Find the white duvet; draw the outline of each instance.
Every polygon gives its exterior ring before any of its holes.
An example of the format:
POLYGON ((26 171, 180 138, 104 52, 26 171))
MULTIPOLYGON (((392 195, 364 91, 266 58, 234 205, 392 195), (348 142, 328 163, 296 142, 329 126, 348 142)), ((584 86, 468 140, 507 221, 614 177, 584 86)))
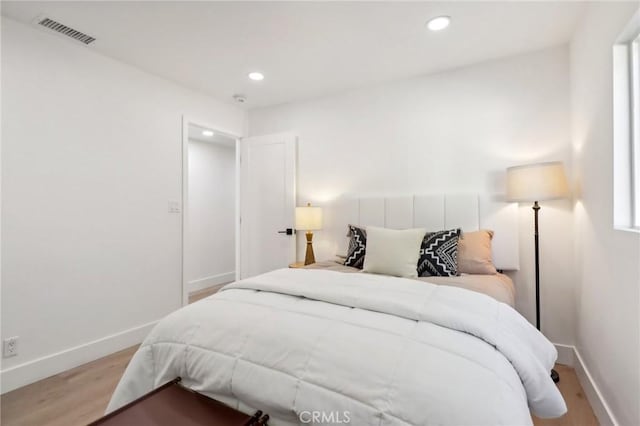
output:
POLYGON ((555 417, 566 413, 566 406, 549 373, 557 357, 555 347, 512 308, 485 295, 463 289, 436 285, 412 280, 365 274, 347 274, 322 270, 282 269, 231 284, 215 295, 172 313, 155 327, 135 355, 116 389, 107 410, 112 411, 177 376, 182 377, 184 385, 249 413, 261 408, 271 416, 271 425, 308 423, 315 418, 314 424, 346 423, 357 425, 527 425, 532 423, 530 412, 541 417, 555 417))

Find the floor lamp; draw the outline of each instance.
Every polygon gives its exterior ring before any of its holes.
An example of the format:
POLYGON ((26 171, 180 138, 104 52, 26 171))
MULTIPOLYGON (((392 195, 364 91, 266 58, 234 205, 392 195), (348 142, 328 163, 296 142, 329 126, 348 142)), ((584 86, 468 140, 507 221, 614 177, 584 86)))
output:
MULTIPOLYGON (((540 323, 540 282, 539 259, 539 237, 538 216, 540 208, 539 201, 567 198, 569 194, 567 181, 562 162, 547 162, 507 168, 507 200, 514 202, 533 202, 534 220, 535 270, 536 323, 537 330, 541 330, 540 323)), ((559 379, 558 373, 552 369, 551 374, 553 381, 557 383, 559 379)))

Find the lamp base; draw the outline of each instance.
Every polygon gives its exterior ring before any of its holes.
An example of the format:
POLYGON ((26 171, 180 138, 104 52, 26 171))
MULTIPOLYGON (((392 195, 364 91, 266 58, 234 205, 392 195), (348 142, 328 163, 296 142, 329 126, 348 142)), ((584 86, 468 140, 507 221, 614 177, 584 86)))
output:
POLYGON ((560 380, 560 379, 559 375, 555 369, 552 369, 551 372, 551 377, 554 383, 558 383, 560 380))
POLYGON ((315 257, 314 255, 312 243, 313 233, 309 231, 305 234, 306 236, 307 243, 306 248, 306 252, 304 264, 307 265, 315 263, 315 257))

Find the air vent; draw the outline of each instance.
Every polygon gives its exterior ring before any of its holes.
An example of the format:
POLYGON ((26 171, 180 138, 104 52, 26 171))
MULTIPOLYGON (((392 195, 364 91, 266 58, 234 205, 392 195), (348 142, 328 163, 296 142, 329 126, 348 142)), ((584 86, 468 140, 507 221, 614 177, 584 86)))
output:
POLYGON ((66 36, 70 37, 87 45, 95 41, 96 39, 86 34, 74 29, 67 26, 56 21, 48 18, 41 18, 36 22, 40 25, 50 29, 59 33, 66 36))

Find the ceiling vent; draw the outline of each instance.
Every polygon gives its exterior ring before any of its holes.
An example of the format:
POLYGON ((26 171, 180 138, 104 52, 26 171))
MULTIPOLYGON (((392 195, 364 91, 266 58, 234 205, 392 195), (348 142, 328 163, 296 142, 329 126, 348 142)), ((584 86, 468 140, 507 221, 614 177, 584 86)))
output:
POLYGON ((74 39, 81 42, 86 45, 90 44, 96 40, 95 38, 88 35, 58 22, 49 18, 43 17, 37 19, 37 24, 57 32, 61 34, 74 39))

